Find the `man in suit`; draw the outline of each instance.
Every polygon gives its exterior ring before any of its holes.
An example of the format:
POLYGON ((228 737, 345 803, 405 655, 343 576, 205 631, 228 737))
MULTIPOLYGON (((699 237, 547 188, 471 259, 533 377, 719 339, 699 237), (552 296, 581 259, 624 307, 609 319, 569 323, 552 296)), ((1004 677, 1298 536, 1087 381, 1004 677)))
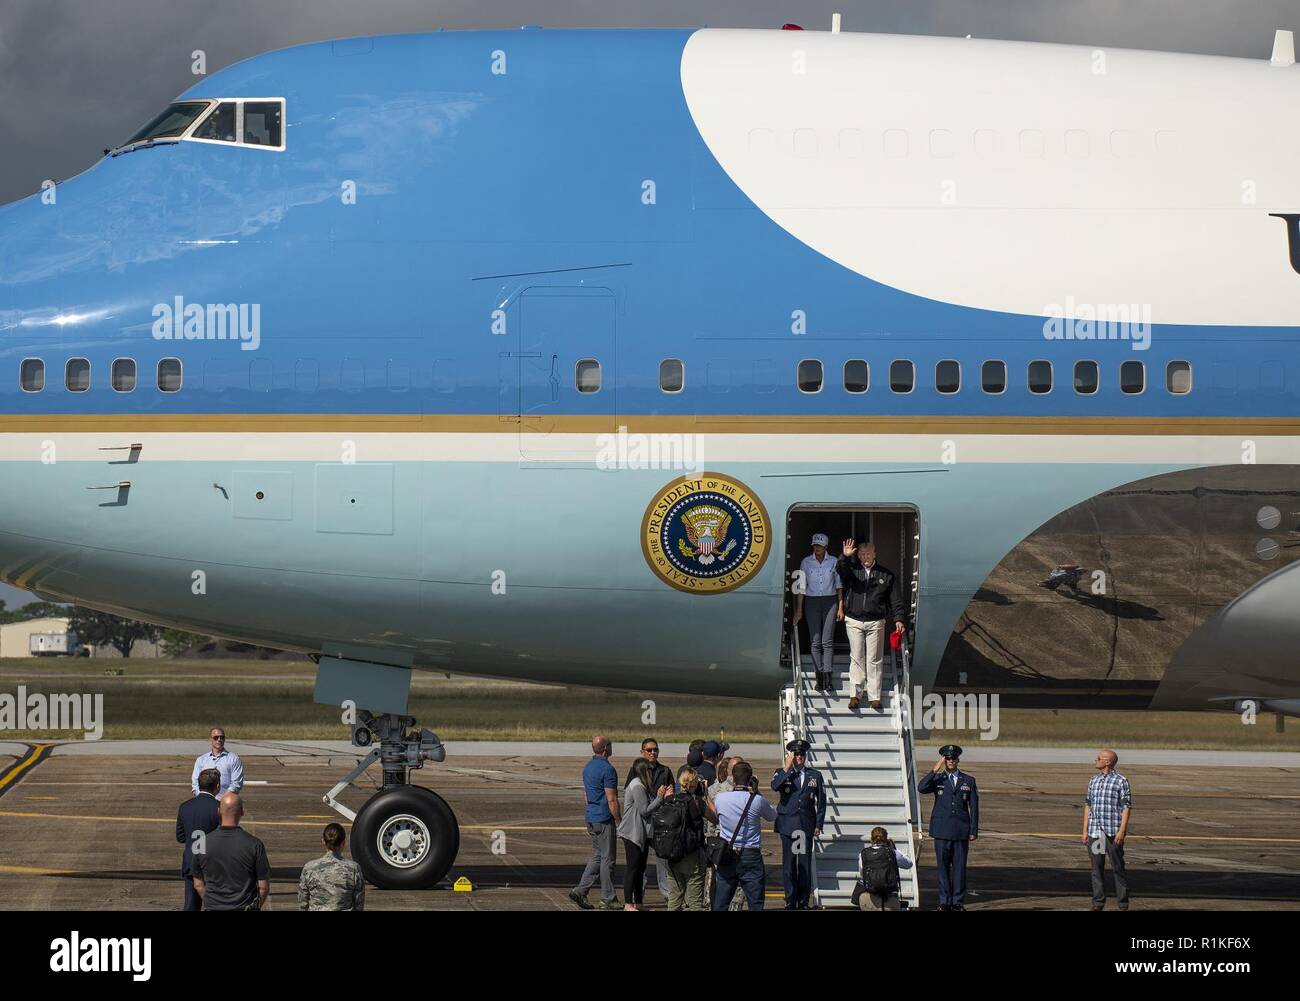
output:
POLYGON ((183 911, 200 911, 203 903, 192 885, 194 834, 201 831, 204 836, 220 827, 219 805, 216 795, 220 787, 221 775, 217 768, 209 768, 200 772, 198 779, 199 792, 196 796, 180 805, 176 822, 176 841, 184 845, 181 872, 185 889, 183 911))
POLYGON ((806 740, 796 739, 787 744, 784 767, 773 774, 772 789, 780 792, 775 829, 782 839, 784 891, 787 909, 807 909, 812 889, 812 858, 814 838, 820 835, 825 820, 826 796, 822 777, 816 769, 806 766, 806 756, 810 746, 806 740))
POLYGON ((962 750, 959 746, 950 744, 941 748, 939 761, 917 786, 920 794, 933 794, 935 798, 930 818, 929 832, 935 844, 938 869, 940 910, 963 911, 966 888, 966 869, 969 843, 977 839, 979 814, 978 790, 974 777, 960 770, 959 763, 962 750))

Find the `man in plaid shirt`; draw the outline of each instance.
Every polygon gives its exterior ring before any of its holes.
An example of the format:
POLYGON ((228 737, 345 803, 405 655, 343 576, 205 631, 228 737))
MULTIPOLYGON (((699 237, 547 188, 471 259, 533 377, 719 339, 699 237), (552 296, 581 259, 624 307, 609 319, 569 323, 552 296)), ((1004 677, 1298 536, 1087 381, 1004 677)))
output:
POLYGON ((1081 841, 1088 846, 1091 864, 1092 911, 1103 911, 1106 898, 1104 875, 1105 862, 1109 858, 1115 884, 1118 910, 1128 910, 1128 889, 1123 850, 1131 808, 1131 793, 1129 781, 1114 769, 1119 759, 1116 752, 1108 749, 1100 752, 1093 761, 1099 772, 1088 783, 1081 841))

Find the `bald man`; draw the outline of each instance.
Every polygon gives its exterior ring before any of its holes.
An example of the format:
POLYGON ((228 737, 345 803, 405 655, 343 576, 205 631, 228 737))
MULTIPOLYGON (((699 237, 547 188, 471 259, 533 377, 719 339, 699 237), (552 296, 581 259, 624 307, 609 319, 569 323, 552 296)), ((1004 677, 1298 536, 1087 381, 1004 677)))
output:
POLYGON ((203 901, 202 910, 207 911, 238 911, 261 910, 269 894, 269 865, 265 846, 261 840, 243 830, 239 825, 244 813, 241 797, 236 792, 226 792, 219 801, 221 826, 194 844, 193 885, 203 901))
POLYGON ((592 738, 592 758, 583 769, 582 779, 586 800, 585 818, 587 830, 592 842, 592 854, 579 882, 569 893, 570 899, 582 909, 593 909, 586 896, 599 874, 602 900, 595 906, 605 910, 621 910, 622 906, 615 894, 612 872, 615 861, 617 828, 622 819, 618 795, 618 776, 611 763, 612 743, 607 736, 597 735, 592 738))
POLYGON ((1124 860, 1124 848, 1131 811, 1131 791, 1129 781, 1116 770, 1118 755, 1114 750, 1106 749, 1099 752, 1093 761, 1098 773, 1091 778, 1087 789, 1081 841, 1088 847, 1090 855, 1093 911, 1101 911, 1105 908, 1106 894, 1104 873, 1106 860, 1109 859, 1115 884, 1117 908, 1121 911, 1127 910, 1129 905, 1127 878, 1124 860))

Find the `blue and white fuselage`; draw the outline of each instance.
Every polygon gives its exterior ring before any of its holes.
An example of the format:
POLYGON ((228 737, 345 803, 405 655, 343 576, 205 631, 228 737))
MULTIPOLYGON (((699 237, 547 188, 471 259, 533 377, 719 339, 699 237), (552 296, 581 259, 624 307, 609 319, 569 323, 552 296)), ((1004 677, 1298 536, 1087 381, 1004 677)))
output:
POLYGON ((1074 657, 1072 697, 1127 680, 1154 687, 1212 619, 1221 645, 1180 703, 1296 696, 1294 549, 1286 544, 1300 492, 1300 276, 1288 257, 1289 214, 1300 211, 1300 70, 1259 61, 991 41, 796 32, 536 30, 385 37, 306 46, 261 56, 207 77, 177 101, 283 101, 281 144, 180 138, 119 151, 79 177, 0 210, 0 578, 45 594, 201 633, 384 664, 614 687, 771 696, 782 684, 783 605, 806 538, 786 539, 786 514, 798 505, 914 510, 920 527, 915 649, 918 681, 961 685, 968 656, 997 676, 1046 678, 1074 657), (771 551, 718 594, 673 587, 652 566, 646 508, 676 481, 708 472, 743 485, 763 506, 771 551), (1071 558, 1108 573, 1096 602, 1059 612, 1083 640, 1063 639, 1046 663, 1011 647, 1043 638, 1047 593, 1032 579, 1071 558), (1029 587, 996 603, 997 629, 982 620, 980 595, 1000 573, 1029 587), (1113 508, 1136 481, 1146 502, 1113 508), (1221 650, 1247 653, 1239 676, 1221 650), (964 626, 983 622, 978 651, 964 626))

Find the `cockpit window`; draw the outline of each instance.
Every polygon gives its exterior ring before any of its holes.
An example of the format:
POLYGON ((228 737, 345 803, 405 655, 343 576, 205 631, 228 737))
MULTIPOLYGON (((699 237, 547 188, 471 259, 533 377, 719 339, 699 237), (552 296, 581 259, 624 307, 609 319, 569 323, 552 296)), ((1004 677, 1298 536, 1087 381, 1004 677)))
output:
POLYGON ((243 112, 243 140, 245 144, 278 147, 282 146, 282 104, 278 101, 249 101, 244 103, 243 112))
POLYGON ((173 103, 123 145, 127 146, 154 139, 179 138, 208 107, 207 101, 185 101, 173 103))
POLYGON ((221 102, 196 129, 191 138, 234 143, 236 139, 236 103, 232 101, 221 102))

